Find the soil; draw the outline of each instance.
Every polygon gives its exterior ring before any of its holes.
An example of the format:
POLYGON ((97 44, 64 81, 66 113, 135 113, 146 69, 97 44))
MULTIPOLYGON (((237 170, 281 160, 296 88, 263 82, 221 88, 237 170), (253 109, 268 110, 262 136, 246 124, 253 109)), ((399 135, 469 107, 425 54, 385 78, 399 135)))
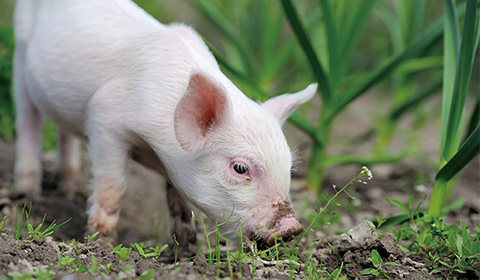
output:
MULTIPOLYGON (((93 258, 100 265, 99 272, 105 272, 105 266, 111 262, 110 279, 136 279, 153 268, 154 279, 205 279, 231 277, 228 266, 208 265, 204 254, 199 253, 196 246, 179 246, 178 261, 175 263, 175 246, 170 237, 165 192, 165 182, 160 176, 134 163, 130 167, 130 183, 122 208, 118 234, 118 243, 127 246, 134 242, 143 242, 149 246, 171 244, 158 259, 144 259, 133 249, 127 262, 120 261, 102 237, 89 241, 85 240, 86 210, 86 195, 81 193, 73 201, 66 199, 58 189, 52 171, 53 153, 44 153, 44 180, 42 197, 32 202, 31 224, 38 225, 46 213, 45 224, 60 223, 71 217, 70 221, 54 231, 52 235, 38 242, 18 241, 14 239, 15 207, 30 203, 27 199, 13 190, 14 143, 0 141, 0 218, 7 216, 0 237, 0 276, 12 277, 26 271, 46 271, 49 266, 56 279, 102 279, 99 275, 95 278, 86 273, 74 274, 58 266, 59 258, 70 257, 91 269, 93 258)), ((342 206, 332 210, 342 212, 334 226, 323 226, 307 237, 311 245, 307 248, 307 238, 301 243, 298 264, 268 262, 257 259, 254 265, 232 263, 233 278, 241 277, 260 279, 303 279, 307 277, 304 264, 309 254, 319 270, 325 270, 331 273, 343 263, 342 275, 346 275, 348 279, 376 279, 372 275, 360 275, 364 269, 371 267, 370 259, 372 250, 376 249, 385 261, 395 262, 399 265, 386 266, 390 279, 449 279, 455 276, 459 279, 471 279, 480 278, 480 273, 460 274, 444 274, 434 273, 421 256, 409 254, 399 247, 393 235, 387 234, 379 238, 365 221, 384 213, 385 217, 400 214, 400 210, 384 201, 386 197, 406 202, 411 195, 417 204, 431 189, 420 185, 431 186, 434 172, 427 167, 409 160, 393 165, 377 166, 372 169, 374 177, 368 184, 354 184, 348 191, 350 195, 357 197, 354 203, 342 199, 342 206)), ((465 206, 446 217, 446 224, 459 224, 460 219, 468 225, 480 224, 479 162, 477 158, 468 165, 457 184, 454 196, 465 199, 465 206)), ((316 207, 321 207, 312 192, 306 188, 301 168, 292 181, 293 206, 303 225, 308 225, 307 215, 313 213, 316 207)), ((327 170, 326 185, 342 186, 361 170, 358 166, 342 166, 327 170)), ((202 251, 206 252, 205 234, 197 221, 197 239, 201 243, 202 251)), ((88 156, 85 157, 84 184, 88 183, 90 176, 88 169, 88 156)), ((207 230, 211 231, 215 227, 208 221, 207 230)), ((194 210, 196 216, 204 217, 199 210, 194 210)), ((332 194, 334 189, 326 189, 327 194, 332 194)))

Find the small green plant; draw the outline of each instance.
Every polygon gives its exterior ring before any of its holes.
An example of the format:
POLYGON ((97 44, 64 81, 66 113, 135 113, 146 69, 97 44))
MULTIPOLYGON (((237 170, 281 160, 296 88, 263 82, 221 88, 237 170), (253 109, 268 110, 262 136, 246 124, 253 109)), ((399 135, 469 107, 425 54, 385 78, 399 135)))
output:
POLYGON ((1 221, 0 220, 0 236, 7 236, 7 235, 6 233, 2 233, 1 230, 2 232, 2 228, 4 224, 4 222, 6 218, 6 217, 7 216, 3 217, 1 221))
POLYGON ((464 273, 480 269, 480 225, 469 233, 468 229, 462 221, 460 221, 461 226, 453 225, 446 225, 443 221, 444 214, 437 217, 422 214, 418 209, 425 199, 425 197, 413 210, 411 198, 410 198, 407 206, 403 205, 400 201, 391 199, 386 200, 400 208, 405 214, 389 218, 376 228, 401 224, 398 230, 391 229, 399 244, 401 241, 408 251, 424 256, 427 263, 435 273, 442 272, 454 273, 452 272, 464 273))
POLYGON ((99 274, 99 263, 98 265, 96 257, 93 257, 91 260, 92 264, 90 268, 88 268, 88 272, 93 276, 97 276, 95 275, 99 274))
POLYGON ((45 222, 46 214, 44 215, 41 223, 35 228, 29 221, 32 206, 31 202, 27 211, 26 209, 27 205, 25 203, 20 214, 18 206, 16 204, 15 228, 14 237, 16 240, 20 240, 26 228, 26 233, 25 240, 32 242, 34 241, 39 242, 49 235, 53 234, 54 230, 62 226, 71 220, 71 218, 56 226, 56 220, 53 221, 45 230, 41 230, 45 222), (25 221, 23 220, 25 216, 25 221))
MULTIPOLYGON (((110 274, 112 270, 113 266, 113 264, 111 263, 109 263, 105 265, 100 265, 100 267, 104 270, 106 274, 110 274)), ((106 278, 105 276, 104 278, 106 278)))
POLYGON ((127 261, 130 255, 132 248, 129 248, 128 250, 121 244, 120 244, 113 248, 110 244, 108 245, 110 246, 112 253, 113 253, 117 255, 119 257, 120 261, 125 262, 127 261))
POLYGON ((56 225, 56 220, 53 221, 46 229, 42 231, 41 229, 43 226, 45 221, 46 215, 47 214, 45 214, 41 223, 35 228, 29 222, 27 225, 27 231, 26 240, 31 241, 29 242, 35 241, 39 242, 49 235, 53 234, 54 230, 62 226, 71 220, 71 218, 68 219, 62 223, 58 225, 56 225))
MULTIPOLYGON (((178 255, 179 244, 176 238, 176 236, 174 233, 173 237, 175 245, 174 256, 174 263, 177 263, 178 255)), ((201 252, 201 243, 199 243, 200 249, 201 252)))
POLYGON ((74 258, 67 256, 62 256, 60 252, 58 252, 57 255, 58 260, 57 262, 57 266, 61 269, 67 269, 72 267, 74 262, 75 262, 75 258, 74 258))
POLYGON ((363 275, 368 275, 379 276, 381 273, 383 277, 389 278, 389 273, 390 273, 385 267, 385 265, 398 265, 397 263, 393 262, 383 262, 383 261, 380 255, 377 250, 373 249, 371 253, 372 257, 368 260, 373 264, 374 268, 368 268, 364 269, 361 273, 363 275))
POLYGON ((94 239, 95 237, 99 235, 99 232, 94 232, 96 233, 86 236, 85 239, 86 243, 88 243, 94 239))
POLYGON ((142 274, 138 279, 139 280, 148 280, 153 279, 154 274, 154 270, 152 269, 149 270, 143 273, 142 274))
POLYGON ((319 210, 315 218, 313 218, 307 228, 299 238, 297 238, 296 244, 298 245, 303 238, 304 238, 306 234, 312 230, 318 225, 317 220, 321 218, 323 214, 328 208, 343 191, 348 194, 346 191, 347 187, 348 187, 354 183, 357 182, 365 184, 373 178, 371 170, 367 167, 363 165, 362 169, 357 176, 356 176, 337 192, 335 194, 326 204, 323 208, 319 209, 319 210))
POLYGON ((151 258, 158 259, 165 249, 167 249, 168 245, 168 244, 163 245, 165 246, 159 247, 159 246, 147 248, 147 247, 143 242, 141 243, 135 243, 131 244, 131 247, 135 249, 138 253, 141 258, 147 259, 151 258))
POLYGON ((310 268, 314 268, 313 273, 313 277, 309 277, 307 278, 311 279, 340 280, 345 280, 346 278, 346 276, 339 277, 343 269, 344 264, 342 262, 339 268, 335 269, 332 273, 329 273, 328 270, 323 269, 321 270, 316 271, 316 266, 314 265, 307 266, 310 268), (326 274, 326 277, 323 276, 326 274))
POLYGON ((16 206, 15 226, 14 238, 19 241, 24 231, 27 226, 29 220, 31 209, 31 202, 28 210, 26 212, 26 204, 23 206, 21 214, 19 216, 19 209, 17 204, 16 206), (25 215, 25 221, 24 223, 23 219, 25 215))

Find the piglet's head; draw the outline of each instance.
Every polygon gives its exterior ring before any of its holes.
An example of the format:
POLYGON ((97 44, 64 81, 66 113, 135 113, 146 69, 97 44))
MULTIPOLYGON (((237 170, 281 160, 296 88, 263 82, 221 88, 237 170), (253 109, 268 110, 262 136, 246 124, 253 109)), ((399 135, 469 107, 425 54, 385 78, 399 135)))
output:
MULTIPOLYGON (((282 131, 281 127, 291 113, 300 105, 313 97, 317 88, 314 83, 298 93, 280 95, 261 104, 256 103, 249 99, 224 76, 219 80, 201 72, 192 72, 186 90, 176 108, 174 117, 175 135, 179 144, 184 151, 184 165, 178 167, 174 182, 197 207, 219 223, 230 217, 230 221, 241 221, 243 233, 254 239, 271 245, 275 237, 289 237, 299 234, 303 228, 296 218, 290 203, 290 182, 292 162, 292 156, 282 131)), ((226 237, 233 238, 239 229, 239 223, 226 223, 220 228, 226 237)))

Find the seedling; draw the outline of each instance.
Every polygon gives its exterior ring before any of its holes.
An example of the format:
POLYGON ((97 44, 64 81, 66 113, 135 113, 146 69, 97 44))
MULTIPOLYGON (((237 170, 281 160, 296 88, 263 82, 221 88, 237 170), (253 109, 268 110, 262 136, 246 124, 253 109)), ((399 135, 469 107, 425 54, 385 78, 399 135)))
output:
POLYGON ((6 233, 2 233, 1 230, 2 232, 2 228, 4 224, 4 222, 6 218, 6 217, 7 216, 3 217, 1 221, 0 220, 0 236, 7 236, 7 235, 6 233))
POLYGON ((56 225, 56 220, 54 220, 44 231, 40 231, 45 221, 46 215, 47 214, 45 214, 41 223, 35 228, 29 223, 27 225, 27 232, 26 239, 31 242, 33 241, 37 241, 38 242, 42 240, 53 233, 55 229, 62 226, 71 220, 71 218, 68 219, 59 225, 56 225))
POLYGON ((92 264, 92 265, 88 270, 88 271, 92 276, 96 276, 99 272, 97 260, 94 256, 91 260, 92 264))
MULTIPOLYGON (((25 203, 19 216, 18 204, 16 207, 15 228, 14 238, 17 240, 20 240, 26 228, 27 231, 25 239, 31 242, 35 241, 39 242, 49 235, 53 234, 54 230, 62 226, 71 220, 71 217, 62 223, 56 226, 56 220, 53 221, 45 230, 41 230, 45 222, 46 214, 44 215, 41 223, 35 228, 30 224, 29 220, 32 207, 31 202, 27 211, 26 210, 26 205, 25 203), (25 216, 25 221, 22 220, 25 216)), ((2 222, 3 225, 3 219, 2 222)))
POLYGON ((30 215, 31 209, 31 202, 28 211, 25 211, 26 207, 25 203, 22 209, 21 215, 19 217, 19 212, 18 205, 16 205, 15 227, 14 238, 19 241, 24 231, 27 226, 30 215), (23 218, 25 215, 25 222, 23 222, 23 218))
POLYGON ((125 262, 127 261, 130 255, 132 249, 130 247, 128 250, 124 247, 122 247, 122 244, 121 244, 116 247, 112 249, 112 252, 118 256, 120 260, 120 261, 125 262))
POLYGON ((95 232, 94 234, 86 236, 85 239, 87 243, 88 243, 93 240, 97 235, 98 237, 99 232, 95 232))
POLYGON ((62 257, 60 252, 58 252, 57 255, 58 259, 57 266, 62 269, 65 269, 72 268, 73 263, 75 262, 75 258, 74 258, 67 256, 62 257))
POLYGON ((154 270, 152 269, 151 269, 147 271, 142 274, 138 279, 139 280, 148 280, 153 279, 154 274, 154 270))
POLYGON ((356 182, 365 183, 373 178, 372 171, 365 166, 363 166, 362 169, 358 175, 356 176, 337 192, 335 194, 326 204, 323 208, 319 210, 315 218, 313 218, 310 224, 300 237, 301 238, 297 238, 296 245, 297 246, 307 233, 311 231, 317 223, 317 221, 329 207, 331 203, 335 201, 335 199, 351 185, 356 182))
POLYGON ((397 263, 393 262, 386 262, 384 263, 380 255, 377 250, 373 249, 371 253, 372 257, 368 259, 372 264, 373 264, 374 268, 369 268, 365 269, 360 273, 363 275, 370 275, 377 276, 381 274, 385 277, 389 279, 389 274, 390 272, 385 269, 385 265, 398 265, 397 263))
POLYGON ((109 263, 105 265, 100 265, 101 268, 108 274, 110 274, 112 270, 113 266, 113 264, 111 263, 109 263))
MULTIPOLYGON (((174 263, 177 263, 177 259, 178 255, 179 244, 176 238, 176 236, 174 233, 173 237, 175 245, 176 243, 175 247, 174 258, 174 263)), ((199 243, 200 249, 200 253, 201 251, 201 243, 199 243)))
POLYGON ((141 243, 135 243, 131 244, 131 247, 135 249, 139 254, 139 256, 145 259, 153 258, 158 259, 162 253, 168 246, 168 244, 166 244, 160 248, 157 245, 155 248, 151 247, 152 248, 147 248, 143 242, 141 243))

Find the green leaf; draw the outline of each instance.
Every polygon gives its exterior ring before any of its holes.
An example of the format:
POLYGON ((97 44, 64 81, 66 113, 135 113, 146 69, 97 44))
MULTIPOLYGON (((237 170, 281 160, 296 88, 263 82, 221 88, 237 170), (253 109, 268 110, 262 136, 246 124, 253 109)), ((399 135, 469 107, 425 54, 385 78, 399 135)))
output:
POLYGON ((148 270, 148 271, 143 273, 138 279, 141 280, 148 280, 153 279, 154 274, 154 270, 152 269, 148 270))
POLYGON ((289 20, 291 26, 295 33, 304 52, 307 57, 313 72, 318 82, 319 90, 324 100, 330 100, 333 95, 331 88, 330 81, 321 64, 305 31, 305 30, 300 21, 296 11, 290 0, 282 0, 282 4, 286 15, 289 20))
POLYGON ((373 249, 372 252, 372 263, 375 267, 379 267, 382 263, 382 259, 380 255, 377 250, 373 249))
POLYGON ((386 201, 391 204, 395 205, 399 208, 409 217, 411 217, 411 215, 409 211, 399 200, 395 199, 386 198, 386 201))
POLYGON ((480 124, 467 139, 462 145, 457 152, 439 171, 436 176, 435 180, 438 181, 443 180, 448 182, 450 180, 472 160, 480 153, 480 124))
POLYGON ((444 87, 442 109, 442 127, 441 150, 441 156, 442 162, 448 161, 453 155, 457 149, 460 142, 461 132, 461 124, 463 117, 463 109, 465 102, 465 98, 469 82, 477 41, 475 34, 476 25, 475 21, 477 10, 475 0, 467 0, 467 6, 461 44, 459 48, 459 43, 457 22, 455 18, 456 11, 452 0, 445 0, 445 9, 447 15, 445 25, 445 37, 444 42, 445 46, 444 87), (460 55, 457 54, 460 48, 460 55))
POLYGON ((380 274, 380 273, 377 269, 371 268, 368 268, 364 269, 361 273, 361 275, 372 275, 376 276, 380 274))
MULTIPOLYGON (((384 222, 377 228, 382 229, 388 228, 392 226, 402 224, 412 219, 408 216, 410 215, 404 215, 406 214, 402 215, 398 215, 386 218, 384 222)), ((416 214, 415 212, 414 219, 416 219, 421 218, 425 216, 426 212, 417 212, 416 214)))

